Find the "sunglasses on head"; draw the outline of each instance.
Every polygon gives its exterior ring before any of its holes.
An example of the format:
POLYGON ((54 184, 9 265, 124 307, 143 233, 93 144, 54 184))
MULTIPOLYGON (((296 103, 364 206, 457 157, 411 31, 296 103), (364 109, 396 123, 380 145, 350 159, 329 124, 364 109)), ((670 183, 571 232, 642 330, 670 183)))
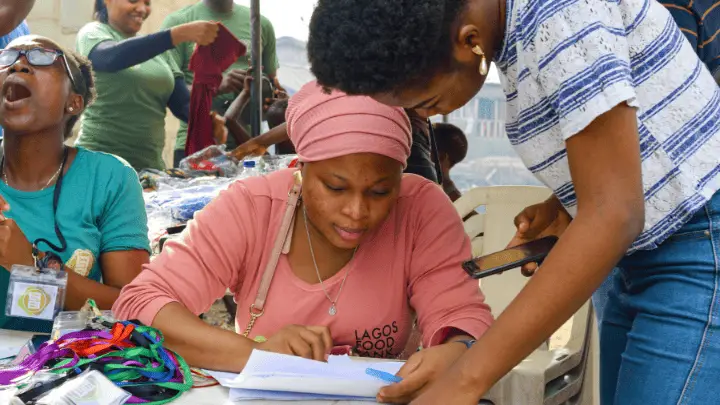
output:
POLYGON ((40 67, 50 66, 54 64, 57 59, 60 58, 71 82, 74 90, 76 87, 76 83, 73 77, 66 57, 62 51, 42 48, 34 48, 26 50, 14 49, 8 49, 0 50, 0 68, 4 68, 15 64, 21 56, 25 56, 28 63, 33 66, 40 67))

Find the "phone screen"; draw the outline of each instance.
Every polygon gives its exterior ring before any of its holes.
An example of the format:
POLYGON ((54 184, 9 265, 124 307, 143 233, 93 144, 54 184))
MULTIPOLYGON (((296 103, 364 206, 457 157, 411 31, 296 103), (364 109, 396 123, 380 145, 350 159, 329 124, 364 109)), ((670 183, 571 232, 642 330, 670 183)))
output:
POLYGON ((527 263, 540 261, 546 257, 559 238, 552 236, 546 237, 491 254, 475 258, 462 264, 463 268, 468 274, 474 278, 480 278, 499 273, 521 266, 527 263))

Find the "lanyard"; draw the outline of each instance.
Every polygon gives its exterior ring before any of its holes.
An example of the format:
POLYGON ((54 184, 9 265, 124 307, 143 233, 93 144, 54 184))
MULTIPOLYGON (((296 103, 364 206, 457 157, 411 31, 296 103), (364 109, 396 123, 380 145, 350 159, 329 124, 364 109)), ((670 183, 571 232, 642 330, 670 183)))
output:
MULTIPOLYGON (((57 211, 62 185, 66 163, 69 154, 69 150, 67 147, 63 147, 63 158, 53 194, 53 213, 54 229, 57 237, 60 243, 60 247, 43 238, 36 239, 33 243, 34 254, 37 256, 37 244, 44 243, 50 247, 50 248, 58 253, 64 252, 67 248, 67 243, 59 227, 57 220, 57 211)), ((0 162, 0 167, 4 168, 4 161, 5 157, 3 156, 0 162)))
POLYGON ((112 323, 100 320, 100 323, 109 330, 99 330, 89 329, 64 335, 56 341, 44 343, 37 352, 24 360, 16 367, 0 370, 0 385, 12 385, 21 383, 42 369, 55 373, 77 372, 90 368, 95 369, 101 372, 117 385, 133 395, 127 403, 141 403, 160 405, 173 401, 192 388, 192 376, 188 365, 181 357, 163 347, 164 338, 158 330, 141 324, 127 321, 112 323))
POLYGON ((64 172, 69 152, 69 149, 65 146, 63 154, 63 158, 60 170, 53 194, 53 217, 55 233, 60 243, 60 248, 44 238, 37 238, 33 244, 36 249, 38 244, 44 243, 57 253, 63 253, 67 248, 67 243, 59 227, 57 219, 57 210, 64 176, 64 172))

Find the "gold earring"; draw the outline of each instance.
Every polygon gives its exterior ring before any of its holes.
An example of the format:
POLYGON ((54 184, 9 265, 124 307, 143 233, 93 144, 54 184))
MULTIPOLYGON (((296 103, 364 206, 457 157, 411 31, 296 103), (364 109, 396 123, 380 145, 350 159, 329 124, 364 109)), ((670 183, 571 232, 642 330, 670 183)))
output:
POLYGON ((473 50, 471 51, 477 55, 481 56, 481 61, 479 67, 479 72, 482 76, 486 76, 488 73, 488 67, 486 58, 484 53, 482 49, 479 45, 475 45, 472 49, 473 50))

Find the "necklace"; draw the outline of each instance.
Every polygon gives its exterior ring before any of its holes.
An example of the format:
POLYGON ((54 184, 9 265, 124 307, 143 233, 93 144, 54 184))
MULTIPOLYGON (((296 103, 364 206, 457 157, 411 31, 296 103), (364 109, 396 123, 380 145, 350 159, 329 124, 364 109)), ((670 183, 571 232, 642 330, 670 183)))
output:
MULTIPOLYGON (((324 285, 324 283, 321 277, 315 256, 308 225, 307 214, 305 207, 303 203, 303 214, 306 232, 310 251, 313 262, 319 282, 326 297, 331 304, 331 305, 327 313, 331 316, 336 315, 337 311, 336 304, 341 294, 346 280, 350 272, 351 268, 348 268, 342 281, 337 295, 335 300, 332 299, 324 285)), ((357 247, 356 247, 350 260, 351 262, 357 250, 357 247)))
MULTIPOLYGON (((61 162, 60 166, 53 176, 49 179, 45 186, 39 190, 37 191, 41 191, 47 189, 55 178, 59 175, 61 170, 62 170, 64 162, 61 162)), ((2 169, 3 175, 3 179, 6 185, 9 186, 7 175, 4 164, 4 158, 3 161, 2 169)))

